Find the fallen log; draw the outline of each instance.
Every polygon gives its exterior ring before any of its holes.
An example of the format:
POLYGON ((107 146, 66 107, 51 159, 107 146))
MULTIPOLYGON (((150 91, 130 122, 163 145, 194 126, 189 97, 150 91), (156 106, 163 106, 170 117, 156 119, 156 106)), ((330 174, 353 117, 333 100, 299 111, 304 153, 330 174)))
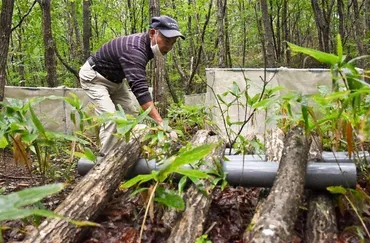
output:
POLYGON ((305 136, 303 128, 296 126, 289 131, 286 136, 284 142, 284 147, 282 156, 274 184, 268 197, 261 207, 258 218, 250 224, 243 237, 245 242, 290 242, 295 223, 298 213, 299 207, 304 189, 304 183, 308 157, 308 153, 310 145, 310 140, 305 136))
MULTIPOLYGON (((56 208, 55 213, 74 220, 83 221, 87 220, 92 221, 97 217, 102 208, 103 208, 117 188, 130 167, 138 160, 141 149, 141 139, 145 134, 145 130, 138 130, 128 143, 123 140, 119 140, 115 146, 103 160, 97 165, 78 183, 74 189, 60 205, 56 208)), ((48 218, 35 230, 25 240, 26 243, 56 243, 79 242, 88 228, 86 227, 79 227, 64 220, 59 218, 48 218)))
POLYGON ((306 227, 305 242, 312 242, 323 243, 336 242, 338 232, 336 218, 335 209, 331 198, 329 193, 321 192, 312 192, 312 196, 310 194, 306 227))
MULTIPOLYGON (((308 211, 306 225, 305 238, 305 242, 312 242, 323 243, 336 242, 338 230, 337 225, 335 209, 333 202, 332 197, 330 193, 320 191, 322 192, 311 192, 308 198, 308 211)), ((322 161, 322 142, 319 136, 313 136, 311 147, 309 153, 309 161, 322 161)))
MULTIPOLYGON (((188 190, 184 198, 186 202, 186 207, 179 220, 175 224, 171 231, 169 238, 167 239, 167 243, 188 242, 195 242, 197 238, 203 234, 207 214, 211 205, 214 186, 211 182, 213 178, 202 180, 203 188, 206 194, 199 190, 193 183, 188 190)), ((226 144, 224 143, 218 146, 204 159, 205 163, 198 169, 204 171, 217 170, 217 163, 220 163, 225 150, 226 144)), ((192 141, 193 144, 197 146, 208 143, 220 143, 220 138, 215 135, 211 135, 209 131, 202 130, 197 132, 192 141)), ((172 217, 178 218, 176 215, 172 217)))

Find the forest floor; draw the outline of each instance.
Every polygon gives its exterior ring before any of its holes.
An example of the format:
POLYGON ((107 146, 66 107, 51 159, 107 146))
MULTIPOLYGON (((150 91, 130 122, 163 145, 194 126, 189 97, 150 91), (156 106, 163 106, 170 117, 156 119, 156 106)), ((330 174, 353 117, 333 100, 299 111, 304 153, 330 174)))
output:
MULTIPOLYGON (((223 191, 218 187, 213 195, 213 201, 207 217, 205 228, 209 240, 214 243, 241 243, 243 233, 252 219, 261 191, 266 189, 235 187, 228 186, 223 191)), ((140 196, 130 197, 130 191, 123 191, 117 190, 112 199, 96 220, 102 227, 92 228, 81 243, 93 243, 102 242, 106 243, 120 242, 133 243, 137 241, 145 209, 144 202, 140 196)), ((0 187, 5 189, 5 194, 33 186, 42 185, 42 178, 36 176, 30 177, 27 170, 15 165, 12 155, 5 151, 0 160, 0 187)), ((348 208, 344 211, 337 210, 337 219, 340 237, 332 242, 361 242, 357 229, 362 226, 352 209, 348 208)), ((146 226, 143 237, 143 242, 165 242, 170 232, 168 226, 164 225, 162 217, 164 209, 157 205, 155 212, 155 218, 147 220, 146 226)), ((2 222, 4 242, 22 242, 26 236, 27 232, 33 229, 37 220, 21 220, 2 222)), ((58 194, 46 198, 41 202, 45 207, 52 210, 57 207, 80 180, 82 178, 75 173, 74 178, 67 188, 58 194)), ((303 201, 295 228, 295 233, 292 242, 296 243, 304 242, 306 209, 307 207, 303 201)), ((359 177, 359 188, 370 195, 370 183, 359 177)), ((370 225, 370 210, 363 210, 362 218, 369 228, 370 225)), ((60 178, 55 180, 64 182, 65 178, 60 178)), ((363 205, 370 209, 368 202, 363 205)), ((46 183, 56 182, 54 180, 50 180, 46 183)))

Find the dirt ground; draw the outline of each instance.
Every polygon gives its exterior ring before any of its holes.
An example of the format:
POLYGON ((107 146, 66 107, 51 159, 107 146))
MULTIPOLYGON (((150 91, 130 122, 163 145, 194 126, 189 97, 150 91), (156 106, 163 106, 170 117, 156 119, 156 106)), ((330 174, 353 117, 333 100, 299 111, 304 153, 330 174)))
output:
MULTIPOLYGON (((253 188, 233 187, 229 186, 223 191, 218 187, 213 195, 213 201, 207 219, 205 227, 208 239, 215 243, 241 243, 243 233, 252 219, 259 197, 261 189, 253 188)), ((134 243, 138 238, 140 229, 143 218, 145 205, 140 196, 130 197, 130 191, 117 191, 110 202, 96 220, 103 227, 91 229, 81 242, 85 243, 110 242, 121 242, 134 243)), ((31 177, 27 170, 15 165, 11 154, 7 151, 0 155, 0 188, 5 188, 5 194, 33 186, 42 185, 42 179, 39 175, 31 177)), ((353 211, 349 209, 337 214, 338 218, 339 238, 335 242, 361 242, 355 227, 362 225, 353 211)), ((163 209, 158 205, 155 209, 155 216, 153 220, 148 218, 142 242, 165 242, 170 230, 163 223, 163 209)), ((22 242, 28 231, 34 227, 29 219, 15 221, 3 222, 3 237, 5 242, 22 242)), ((54 209, 60 204, 81 178, 76 173, 70 179, 70 185, 60 193, 49 197, 42 201, 45 208, 54 209)), ((303 201, 295 228, 293 243, 304 242, 305 220, 307 206, 303 201)), ((370 186, 364 178, 359 178, 359 187, 369 193, 370 186)), ((370 225, 370 210, 364 210, 362 217, 369 228, 370 225)), ((66 181, 62 176, 58 176, 57 181, 66 181)), ((365 207, 369 209, 368 202, 364 202, 365 207)), ((53 182, 49 179, 48 183, 53 182)))

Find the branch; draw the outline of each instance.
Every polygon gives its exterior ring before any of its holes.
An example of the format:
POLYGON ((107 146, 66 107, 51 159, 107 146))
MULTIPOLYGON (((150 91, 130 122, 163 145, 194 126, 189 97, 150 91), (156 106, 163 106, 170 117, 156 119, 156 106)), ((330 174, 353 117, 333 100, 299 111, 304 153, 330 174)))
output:
POLYGON ((201 38, 201 43, 199 47, 197 59, 194 67, 188 81, 185 89, 188 94, 189 92, 190 84, 191 84, 193 77, 194 79, 195 74, 200 62, 202 50, 202 44, 204 41, 205 32, 210 18, 213 1, 214 0, 211 0, 209 4, 208 12, 207 15, 206 20, 203 27, 201 38))
POLYGON ((56 55, 58 58, 66 68, 69 71, 74 74, 77 79, 79 80, 79 78, 78 71, 69 65, 68 64, 61 56, 57 50, 56 46, 55 48, 55 51, 56 55))
POLYGON ((19 23, 11 29, 11 33, 12 32, 21 25, 25 18, 29 15, 37 1, 35 0, 27 12, 21 19, 19 23))

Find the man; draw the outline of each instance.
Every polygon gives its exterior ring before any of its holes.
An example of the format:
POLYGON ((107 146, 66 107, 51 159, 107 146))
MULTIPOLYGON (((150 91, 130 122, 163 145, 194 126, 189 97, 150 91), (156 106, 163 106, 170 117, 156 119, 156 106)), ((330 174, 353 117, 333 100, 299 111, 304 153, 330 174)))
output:
MULTIPOLYGON (((173 19, 167 16, 153 17, 153 18, 148 32, 119 37, 112 40, 103 45, 96 53, 89 57, 85 64, 81 68, 79 74, 81 86, 86 92, 95 107, 95 111, 97 115, 107 112, 115 112, 117 106, 119 103, 127 114, 137 115, 137 111, 129 95, 127 84, 123 82, 124 77, 143 110, 151 108, 149 115, 158 125, 163 125, 163 121, 154 104, 148 88, 145 69, 148 62, 155 56, 162 57, 170 51, 175 43, 178 37, 185 38, 180 32, 177 22, 173 19)), ((101 127, 99 133, 101 144, 100 154, 106 155, 116 142, 116 140, 113 134, 116 128, 114 122, 108 122, 101 127)), ((176 133, 172 132, 170 136, 177 137, 176 133)))

